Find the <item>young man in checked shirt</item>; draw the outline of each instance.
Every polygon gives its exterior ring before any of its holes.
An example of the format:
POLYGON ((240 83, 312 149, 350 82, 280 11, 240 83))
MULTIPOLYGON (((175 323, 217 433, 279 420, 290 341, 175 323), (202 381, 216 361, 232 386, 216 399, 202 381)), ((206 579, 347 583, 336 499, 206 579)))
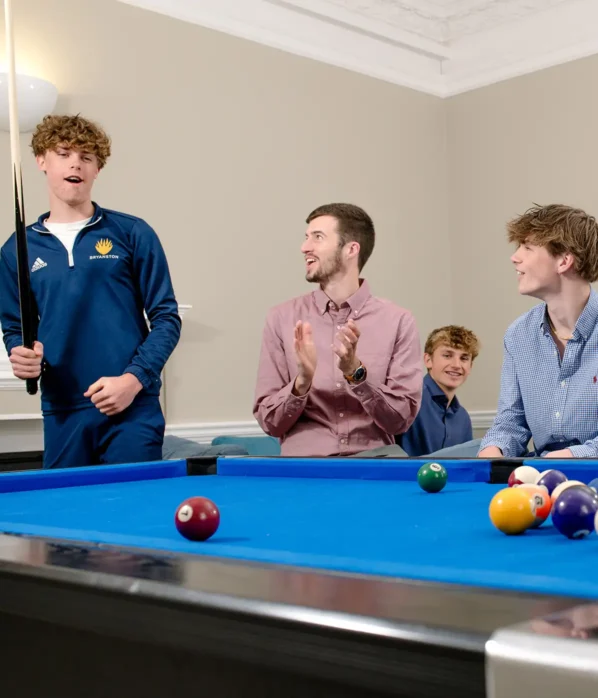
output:
POLYGON ((589 284, 598 280, 598 225, 594 217, 581 210, 562 205, 532 208, 508 225, 508 239, 518 246, 511 259, 515 268, 520 293, 539 299, 541 303, 517 319, 506 332, 499 404, 494 424, 483 438, 478 455, 482 457, 515 457, 527 454, 529 441, 533 439, 534 455, 555 458, 598 457, 598 295, 589 284))
POLYGON ((394 442, 394 435, 405 432, 414 421, 420 405, 422 389, 422 373, 419 336, 411 313, 389 301, 372 296, 368 283, 359 276, 374 247, 375 231, 370 217, 364 210, 349 204, 329 204, 316 209, 307 218, 308 225, 301 251, 305 259, 307 280, 318 285, 315 291, 277 306, 269 312, 264 330, 255 396, 254 415, 264 431, 280 440, 282 456, 298 456, 367 455, 406 455, 394 442))

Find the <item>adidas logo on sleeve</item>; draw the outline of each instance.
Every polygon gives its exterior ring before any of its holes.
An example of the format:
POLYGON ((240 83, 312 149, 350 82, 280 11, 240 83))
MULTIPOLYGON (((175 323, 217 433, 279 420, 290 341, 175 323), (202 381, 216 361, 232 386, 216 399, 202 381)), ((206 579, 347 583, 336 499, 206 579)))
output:
POLYGON ((37 271, 47 266, 47 263, 42 260, 42 259, 38 257, 33 264, 31 268, 32 273, 37 271))

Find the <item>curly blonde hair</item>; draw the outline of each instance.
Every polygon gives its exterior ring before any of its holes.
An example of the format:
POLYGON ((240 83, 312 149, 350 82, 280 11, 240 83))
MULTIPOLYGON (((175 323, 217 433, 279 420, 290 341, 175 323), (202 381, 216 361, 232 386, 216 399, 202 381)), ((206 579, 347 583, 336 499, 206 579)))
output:
POLYGON ((431 355, 441 345, 446 345, 452 348, 469 353, 473 361, 478 356, 480 349, 480 343, 478 338, 472 331, 461 326, 453 325, 449 325, 433 330, 429 335, 426 341, 424 350, 426 354, 431 355))
POLYGON ((31 147, 35 156, 43 155, 50 150, 55 150, 60 146, 90 153, 96 156, 99 169, 102 169, 111 153, 111 140, 102 128, 95 123, 78 115, 47 115, 34 131, 31 142, 31 147))

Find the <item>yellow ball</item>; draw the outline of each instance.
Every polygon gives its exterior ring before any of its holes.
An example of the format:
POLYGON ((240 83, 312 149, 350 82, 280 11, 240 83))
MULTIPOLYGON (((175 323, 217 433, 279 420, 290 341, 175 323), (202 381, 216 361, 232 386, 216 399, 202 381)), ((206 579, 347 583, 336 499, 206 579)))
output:
POLYGON ((519 488, 505 488, 497 493, 492 499, 489 508, 490 519, 495 527, 502 532, 509 535, 521 534, 535 523, 535 505, 534 498, 530 496, 529 492, 519 488))

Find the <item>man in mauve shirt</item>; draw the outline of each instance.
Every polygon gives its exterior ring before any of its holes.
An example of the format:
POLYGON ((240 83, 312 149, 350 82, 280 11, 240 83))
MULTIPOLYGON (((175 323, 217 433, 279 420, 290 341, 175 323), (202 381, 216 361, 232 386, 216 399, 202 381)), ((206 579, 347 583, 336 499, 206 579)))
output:
POLYGON ((423 374, 418 331, 412 313, 389 301, 372 295, 368 283, 360 275, 374 248, 375 232, 372 220, 365 211, 351 204, 328 204, 315 209, 307 218, 308 225, 301 251, 305 259, 307 280, 318 285, 312 293, 290 300, 269 310, 264 330, 255 395, 254 414, 264 432, 280 439, 282 456, 406 455, 396 443, 394 435, 404 433, 413 422, 420 406, 423 374))

